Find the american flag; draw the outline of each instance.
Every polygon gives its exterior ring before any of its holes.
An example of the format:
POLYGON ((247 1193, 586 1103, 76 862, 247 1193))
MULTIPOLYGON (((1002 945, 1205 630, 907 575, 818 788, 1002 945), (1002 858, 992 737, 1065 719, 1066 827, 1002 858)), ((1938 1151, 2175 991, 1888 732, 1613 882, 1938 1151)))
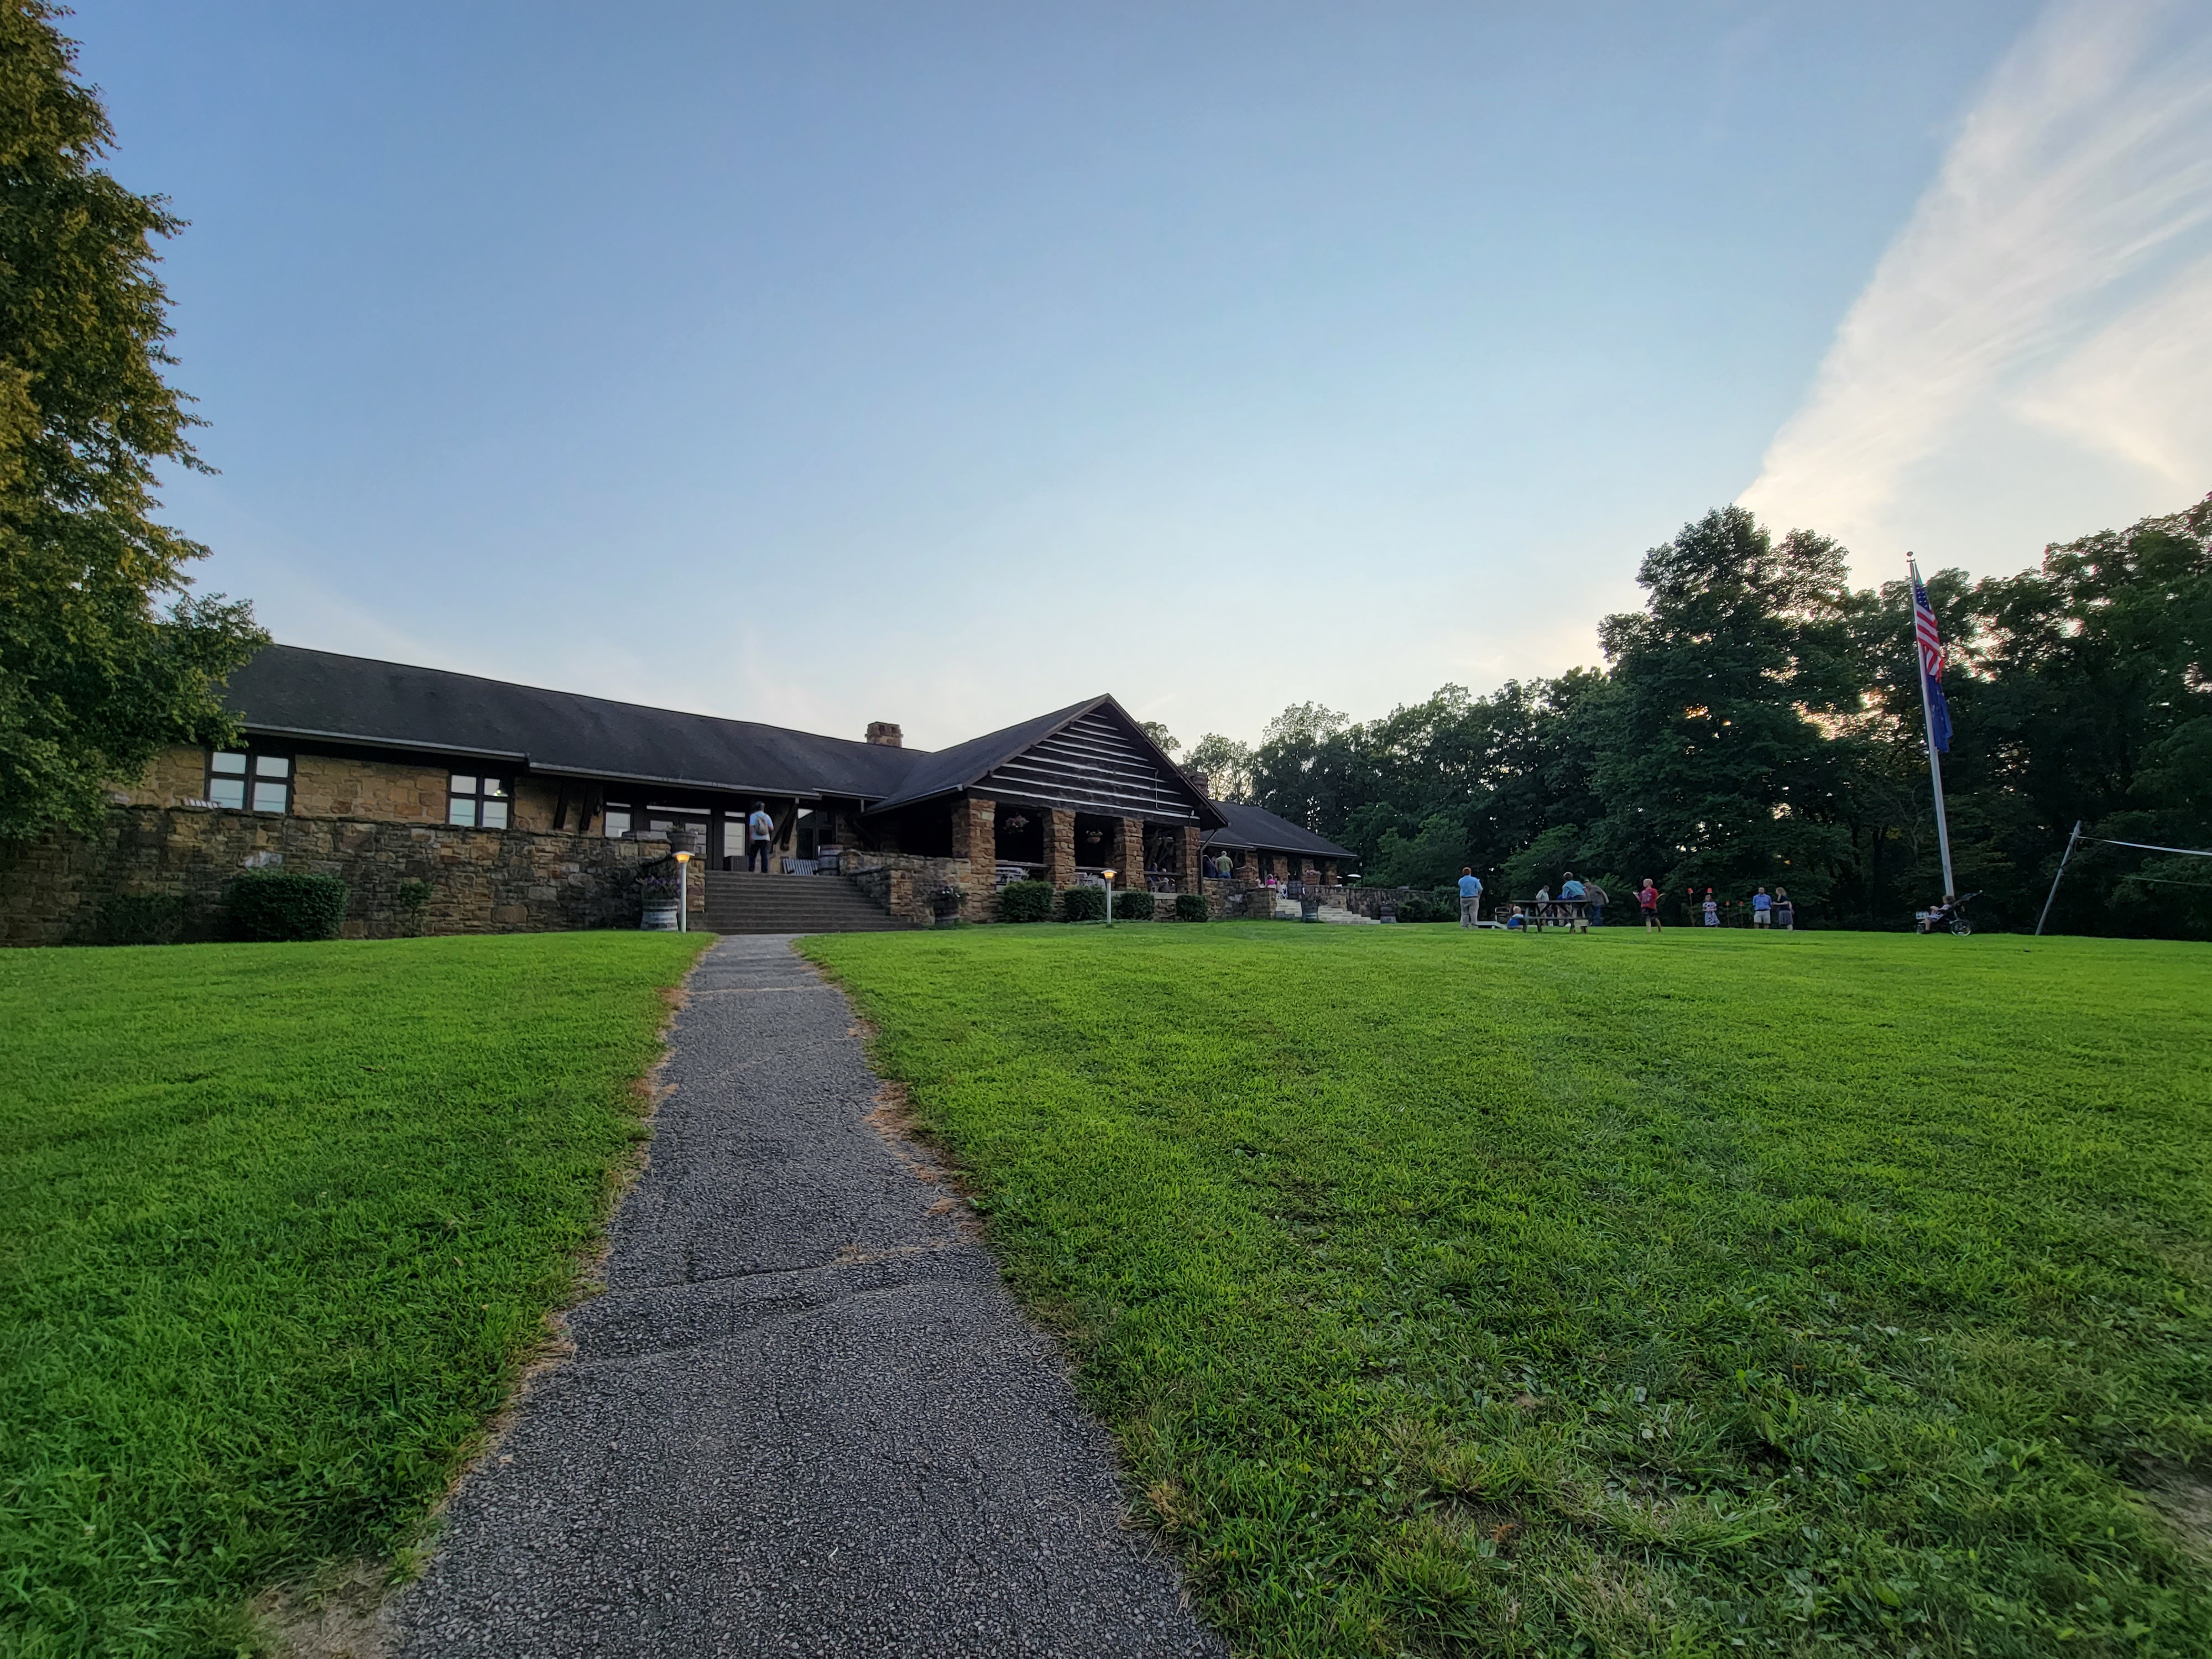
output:
POLYGON ((1930 750, 1948 754, 1952 731, 1948 703, 1941 684, 1944 665, 1944 656, 1936 617, 1915 562, 1907 562, 1913 594, 1915 634, 1922 672, 1930 750))
POLYGON ((1932 681, 1941 684, 1944 668, 1944 656, 1938 628, 1927 591, 1916 569, 1911 579, 1913 595, 1915 631, 1923 673, 1932 681))

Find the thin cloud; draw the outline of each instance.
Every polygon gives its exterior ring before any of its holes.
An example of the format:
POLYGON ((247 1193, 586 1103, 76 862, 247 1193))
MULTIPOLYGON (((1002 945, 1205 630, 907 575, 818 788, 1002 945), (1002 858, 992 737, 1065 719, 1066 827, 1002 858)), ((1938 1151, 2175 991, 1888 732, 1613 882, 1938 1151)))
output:
POLYGON ((1778 432, 1742 502, 1777 526, 1813 526, 1858 544, 1890 543, 1887 520, 1908 472, 1936 455, 1972 414, 1995 405, 2161 470, 2188 448, 2172 431, 2152 429, 2157 410, 2187 400, 2165 395, 2137 403, 2127 434, 2087 430, 2141 383, 2172 387, 2189 366, 2160 352, 2154 321, 2198 291, 2188 276, 2144 299, 2131 292, 2212 216, 2212 31, 2203 12, 2146 0, 2063 0, 2048 9, 2000 64, 1929 190, 1842 323, 1806 403, 1778 432), (2094 330, 2096 337, 2052 371, 2051 362, 2094 330))
POLYGON ((2155 295, 2103 328, 2014 400, 2014 409, 2025 418, 2152 472, 2180 492, 2198 492, 2212 483, 2212 258, 2193 265, 2155 295))

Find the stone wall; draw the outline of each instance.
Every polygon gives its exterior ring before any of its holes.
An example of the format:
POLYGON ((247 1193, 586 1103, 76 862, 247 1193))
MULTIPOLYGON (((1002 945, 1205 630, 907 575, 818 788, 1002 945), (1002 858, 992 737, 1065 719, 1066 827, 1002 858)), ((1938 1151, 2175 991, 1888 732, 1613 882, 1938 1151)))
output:
POLYGON ((132 788, 117 791, 113 797, 118 804, 156 806, 179 806, 187 799, 204 797, 207 785, 208 752, 197 746, 172 745, 158 751, 142 780, 132 788))
MULTIPOLYGON (((125 895, 173 894, 185 899, 187 938, 217 937, 223 891, 241 869, 270 868, 338 876, 351 890, 343 933, 349 937, 572 930, 636 926, 640 910, 630 890, 640 868, 666 858, 665 842, 514 830, 483 831, 430 824, 134 806, 112 808, 98 836, 52 836, 28 843, 0 843, 0 945, 57 945, 85 935, 106 898, 125 895), (426 909, 412 917, 398 902, 401 883, 424 881, 434 890, 426 909)), ((703 915, 703 884, 694 884, 692 911, 703 915)))
MULTIPOLYGON (((1345 888, 1324 890, 1330 895, 1323 902, 1340 904, 1360 915, 1379 920, 1386 906, 1395 913, 1410 898, 1418 897, 1426 902, 1447 903, 1456 915, 1457 896, 1455 888, 1368 887, 1354 884, 1345 888)), ((1482 914, 1486 921, 1492 913, 1493 900, 1486 891, 1483 897, 1482 914)))
MULTIPOLYGON (((413 823, 444 824, 447 820, 451 770, 446 763, 429 760, 380 760, 299 750, 293 754, 291 812, 311 818, 342 817, 413 823)), ((161 750, 137 787, 115 793, 118 805, 178 808, 206 794, 207 753, 198 747, 177 746, 161 750)), ((550 831, 558 806, 561 781, 555 778, 525 775, 513 781, 512 828, 550 831)))
POLYGON ((444 768, 410 763, 378 762, 301 752, 294 760, 293 811, 308 817, 339 817, 441 825, 447 819, 449 774, 444 768))
POLYGON ((847 850, 841 863, 841 872, 895 919, 927 924, 934 922, 933 896, 939 885, 951 884, 964 892, 963 919, 981 921, 993 919, 988 908, 994 896, 994 875, 978 887, 970 884, 969 860, 847 850))

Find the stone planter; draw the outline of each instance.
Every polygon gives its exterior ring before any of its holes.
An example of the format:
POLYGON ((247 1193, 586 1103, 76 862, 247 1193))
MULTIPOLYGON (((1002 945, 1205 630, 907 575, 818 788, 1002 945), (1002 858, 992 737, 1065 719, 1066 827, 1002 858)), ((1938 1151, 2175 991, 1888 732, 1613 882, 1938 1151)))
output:
POLYGON ((663 902, 647 903, 643 909, 641 928, 647 931, 678 931, 678 904, 672 899, 663 902))

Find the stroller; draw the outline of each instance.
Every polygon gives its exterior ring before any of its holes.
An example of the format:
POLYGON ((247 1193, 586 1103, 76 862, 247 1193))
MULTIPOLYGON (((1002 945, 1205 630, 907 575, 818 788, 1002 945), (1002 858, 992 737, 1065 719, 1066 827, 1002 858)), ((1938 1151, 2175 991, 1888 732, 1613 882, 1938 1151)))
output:
POLYGON ((1925 933, 1945 928, 1956 936, 1969 936, 1973 930, 1972 921, 1965 913, 1965 908, 1971 900, 1979 896, 1979 893, 1967 893, 1941 902, 1918 915, 1917 931, 1925 933))

